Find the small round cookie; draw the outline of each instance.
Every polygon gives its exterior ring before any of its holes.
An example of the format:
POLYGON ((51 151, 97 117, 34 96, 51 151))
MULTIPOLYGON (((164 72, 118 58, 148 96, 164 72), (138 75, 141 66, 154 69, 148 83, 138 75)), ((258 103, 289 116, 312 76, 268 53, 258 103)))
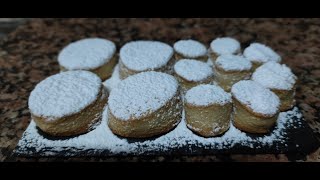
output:
POLYGON ((117 64, 116 48, 115 44, 111 41, 105 39, 99 38, 87 38, 85 39, 79 40, 68 45, 62 49, 58 56, 58 60, 60 67, 61 71, 74 70, 87 70, 92 72, 98 75, 102 80, 106 80, 107 78, 111 76, 113 68, 117 64))
POLYGON ((174 74, 181 86, 182 91, 184 92, 191 88, 200 84, 208 84, 213 83, 214 77, 213 69, 207 63, 191 59, 180 59, 174 66, 174 74))
POLYGON ((113 90, 111 91, 108 102, 109 106, 108 112, 109 116, 108 125, 112 132, 123 137, 138 138, 146 138, 162 134, 167 132, 174 128, 180 121, 182 117, 182 111, 183 107, 179 89, 179 85, 176 79, 171 75, 159 72, 151 71, 144 72, 131 76, 120 82, 118 86, 113 90))
POLYGON ((230 93, 226 93, 223 89, 218 86, 214 85, 199 85, 187 91, 184 104, 186 117, 186 121, 187 127, 196 133, 202 135, 200 136, 208 137, 220 135, 228 130, 230 125, 230 118, 232 110, 232 101, 230 93))
POLYGON ((280 107, 280 111, 285 111, 290 109, 294 106, 295 102, 294 97, 297 78, 292 72, 290 68, 283 64, 283 65, 272 61, 264 64, 255 70, 255 71, 252 76, 252 80, 257 82, 261 84, 263 86, 270 89, 272 91, 280 98, 281 103, 280 107))
POLYGON ((229 92, 231 89, 232 85, 241 80, 243 80, 250 79, 251 73, 251 69, 252 65, 250 61, 245 58, 241 56, 237 55, 225 54, 227 55, 223 55, 219 56, 215 62, 215 67, 214 65, 215 73, 215 80, 219 86, 221 86, 224 90, 229 92))
POLYGON ((167 44, 157 41, 145 41, 141 40, 139 41, 133 41, 125 44, 120 50, 120 58, 119 62, 120 74, 120 79, 124 79, 131 75, 138 74, 136 73, 147 71, 153 71, 168 72, 174 61, 173 56, 173 48, 167 44))
POLYGON ((175 56, 175 60, 177 61, 181 59, 194 59, 199 60, 205 62, 208 60, 207 53, 207 48, 201 42, 189 39, 190 40, 182 40, 178 41, 174 44, 175 56))
POLYGON ((273 50, 269 47, 263 44, 259 43, 251 43, 250 46, 245 49, 243 53, 244 57, 245 57, 253 63, 253 67, 252 69, 253 71, 258 67, 264 63, 268 62, 269 61, 280 62, 281 60, 281 58, 279 54, 278 54, 273 50))
POLYGON ((60 73, 49 77, 37 84, 34 90, 31 92, 28 103, 32 118, 40 129, 46 133, 55 136, 71 136, 85 133, 91 130, 95 124, 101 120, 102 112, 107 102, 108 94, 104 89, 100 78, 96 74, 86 71, 76 70, 78 71, 69 71, 60 73))
POLYGON ((264 87, 258 83, 251 80, 243 80, 233 85, 231 91, 233 99, 233 111, 232 115, 233 119, 233 124, 239 129, 251 133, 268 133, 275 124, 277 120, 279 112, 280 102, 278 96, 268 89, 264 87))
POLYGON ((217 38, 211 42, 209 52, 209 57, 214 63, 218 56, 225 54, 239 54, 241 50, 240 42, 235 39, 228 37, 223 37, 221 38, 217 38))

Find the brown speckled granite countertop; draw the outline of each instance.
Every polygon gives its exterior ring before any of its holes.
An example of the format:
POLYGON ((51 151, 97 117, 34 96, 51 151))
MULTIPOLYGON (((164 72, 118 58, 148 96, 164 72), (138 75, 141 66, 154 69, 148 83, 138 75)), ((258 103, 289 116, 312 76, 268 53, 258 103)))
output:
POLYGON ((156 161, 274 161, 300 160, 305 161, 320 161, 320 149, 305 157, 267 154, 268 155, 235 155, 162 157, 86 158, 51 158, 29 159, 12 157, 11 154, 22 134, 30 122, 30 115, 27 104, 29 94, 36 84, 46 77, 59 72, 59 68, 56 59, 59 50, 70 42, 83 38, 96 36, 109 39, 116 43, 118 49, 125 43, 132 40, 145 39, 150 39, 163 41, 172 45, 176 40, 184 38, 193 38, 203 42, 208 46, 211 40, 219 36, 231 36, 239 40, 243 48, 255 41, 267 44, 276 50, 283 58, 283 63, 287 64, 299 78, 296 97, 298 105, 302 110, 307 121, 320 139, 320 88, 319 84, 320 78, 320 19, 34 19, 21 26, 0 41, 0 115, 0 161, 54 161, 58 160, 63 161, 156 161))

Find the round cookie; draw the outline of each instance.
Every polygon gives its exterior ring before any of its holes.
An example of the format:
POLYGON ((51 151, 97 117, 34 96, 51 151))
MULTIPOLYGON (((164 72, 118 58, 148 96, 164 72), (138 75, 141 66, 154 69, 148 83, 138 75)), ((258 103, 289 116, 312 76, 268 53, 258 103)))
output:
POLYGON ((101 119, 102 112, 104 107, 107 102, 107 93, 104 89, 100 78, 92 72, 78 70, 76 71, 69 71, 60 73, 49 77, 37 84, 33 91, 31 92, 28 103, 32 118, 40 129, 46 133, 55 136, 69 136, 81 134, 89 131, 93 126, 96 123, 101 119))
POLYGON ((128 76, 136 74, 140 72, 151 71, 169 72, 171 70, 170 68, 173 62, 173 48, 167 44, 157 41, 145 41, 139 40, 141 41, 133 41, 125 44, 120 50, 120 58, 119 62, 120 74, 120 78, 123 79, 127 78, 128 76))
POLYGON ((273 50, 269 47, 263 44, 259 43, 251 43, 250 46, 245 49, 243 53, 244 56, 253 63, 253 71, 258 67, 264 63, 268 62, 269 61, 280 62, 281 60, 281 58, 279 54, 278 54, 273 50))
POLYGON ((234 104, 233 105, 233 111, 232 115, 233 119, 233 124, 239 129, 251 133, 268 133, 275 124, 277 120, 279 112, 280 102, 278 96, 268 89, 256 82, 251 80, 242 80, 232 86, 231 92, 232 94, 234 104))
POLYGON ((257 82, 267 88, 268 88, 274 92, 280 99, 281 103, 280 107, 280 111, 285 111, 290 109, 294 106, 295 102, 294 98, 296 86, 297 77, 292 73, 291 69, 284 65, 271 61, 264 64, 255 70, 255 71, 252 75, 252 80, 257 82))
POLYGON ((182 59, 175 63, 174 68, 174 74, 175 76, 178 80, 181 86, 182 91, 184 92, 191 88, 200 84, 208 84, 213 83, 214 74, 213 70, 211 66, 204 62, 199 61, 191 59, 182 59))
POLYGON ((193 40, 189 39, 190 40, 183 40, 177 41, 174 45, 175 55, 175 59, 176 61, 182 59, 194 59, 206 62, 208 58, 207 55, 207 48, 203 44, 198 41, 193 40))
POLYGON ((224 37, 220 38, 217 38, 210 43, 209 56, 214 63, 218 56, 225 54, 239 54, 241 50, 241 47, 239 41, 236 40, 236 39, 228 37, 224 37))
POLYGON ((144 72, 131 76, 120 82, 118 86, 113 90, 111 91, 108 102, 108 110, 109 116, 108 125, 113 133, 124 137, 139 138, 146 138, 162 134, 167 132, 174 128, 180 121, 182 116, 182 101, 180 95, 179 86, 177 80, 171 75, 159 72, 151 71, 144 72))
POLYGON ((230 118, 232 110, 232 102, 231 95, 218 86, 214 85, 199 85, 187 91, 185 98, 184 104, 186 117, 186 121, 187 127, 196 133, 202 135, 200 136, 208 137, 220 135, 228 130, 230 125, 230 118))
POLYGON ((58 56, 58 60, 60 67, 61 71, 74 70, 87 70, 92 72, 98 75, 102 80, 106 80, 107 78, 111 76, 113 68, 117 64, 116 48, 115 44, 111 41, 105 39, 99 38, 87 38, 85 39, 79 40, 68 45, 62 49, 58 56))
POLYGON ((226 54, 227 55, 223 55, 219 56, 215 62, 215 67, 214 65, 215 73, 215 80, 219 86, 221 86, 224 90, 229 92, 231 89, 232 85, 241 80, 245 80, 250 78, 251 74, 252 63, 250 61, 243 57, 238 55, 226 54))

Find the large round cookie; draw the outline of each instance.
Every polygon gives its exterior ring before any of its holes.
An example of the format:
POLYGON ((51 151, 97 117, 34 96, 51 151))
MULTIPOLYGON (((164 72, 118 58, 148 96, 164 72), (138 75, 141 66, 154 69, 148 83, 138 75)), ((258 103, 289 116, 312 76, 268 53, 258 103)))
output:
POLYGON ((210 43, 209 56, 211 61, 213 61, 214 63, 218 56, 225 54, 239 54, 241 50, 240 42, 235 39, 230 37, 221 37, 215 39, 210 43))
POLYGON ((233 105, 233 122, 236 127, 241 130, 252 133, 268 133, 275 124, 278 117, 279 111, 280 101, 277 95, 268 89, 256 82, 251 80, 242 80, 232 86, 231 92, 232 94, 234 104, 233 105))
POLYGON ((270 47, 260 43, 251 43, 250 46, 249 46, 244 50, 243 55, 249 60, 253 63, 253 69, 251 70, 254 70, 264 63, 271 61, 280 63, 282 59, 280 55, 278 54, 271 48, 270 47))
POLYGON ((109 106, 109 117, 108 124, 113 133, 124 137, 141 138, 149 137, 162 134, 167 132, 174 128, 181 120, 182 108, 182 102, 178 83, 173 76, 159 72, 150 71, 148 72, 143 72, 129 77, 122 81, 115 89, 111 91, 108 102, 109 106))
POLYGON ((271 61, 264 64, 258 68, 256 70, 252 75, 252 80, 257 82, 267 88, 268 88, 274 92, 280 99, 281 100, 280 111, 285 111, 290 109, 294 106, 295 102, 294 97, 297 78, 292 72, 290 68, 283 64, 282 66, 281 64, 271 61))
POLYGON ((186 40, 180 40, 175 43, 173 47, 174 47, 175 53, 175 59, 176 61, 182 59, 194 59, 202 61, 207 61, 208 57, 207 56, 207 49, 205 45, 198 41, 190 39, 186 40))
POLYGON ((28 103, 32 118, 41 130, 53 136, 69 136, 84 133, 90 130, 94 124, 100 120, 103 109, 107 101, 107 94, 104 89, 100 78, 93 73, 86 71, 67 71, 49 77, 37 84, 34 90, 31 92, 28 103))
POLYGON ((218 86, 214 85, 202 85, 204 84, 191 88, 186 94, 184 103, 186 118, 186 123, 188 128, 200 135, 207 137, 216 136, 221 134, 225 132, 229 129, 230 123, 230 118, 232 110, 232 102, 231 95, 218 86))
POLYGON ((87 70, 92 72, 96 74, 103 80, 107 79, 112 73, 113 67, 117 64, 116 47, 113 42, 106 39, 98 38, 85 38, 87 39, 82 39, 74 42, 68 45, 62 49, 58 56, 58 61, 60 65, 60 69, 63 71, 72 70, 87 70))
POLYGON ((212 67, 210 67, 207 63, 192 59, 182 59, 175 63, 174 68, 174 74, 181 86, 183 92, 184 92, 200 84, 209 84, 213 83, 214 79, 214 73, 212 67))
POLYGON ((139 73, 139 72, 152 71, 168 72, 170 70, 170 66, 173 61, 173 48, 167 44, 157 41, 145 41, 141 40, 139 41, 133 41, 125 44, 120 50, 119 71, 121 79, 125 79, 129 76, 139 73))
POLYGON ((251 74, 252 63, 250 61, 243 57, 238 55, 226 54, 228 55, 222 55, 217 58, 214 64, 215 74, 215 80, 219 86, 221 86, 224 90, 229 92, 231 89, 232 85, 241 80, 245 80, 250 78, 251 74))

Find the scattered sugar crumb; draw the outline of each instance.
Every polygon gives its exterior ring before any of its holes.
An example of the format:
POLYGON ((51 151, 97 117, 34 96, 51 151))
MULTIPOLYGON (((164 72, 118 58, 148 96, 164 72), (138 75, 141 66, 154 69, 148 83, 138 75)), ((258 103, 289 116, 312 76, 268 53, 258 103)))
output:
POLYGON ((108 91, 110 93, 113 88, 116 88, 121 81, 119 71, 119 65, 117 64, 114 69, 112 74, 111 78, 108 79, 103 82, 103 84, 108 91))
POLYGON ((209 66, 213 67, 214 65, 214 64, 211 58, 208 58, 207 63, 209 66))

